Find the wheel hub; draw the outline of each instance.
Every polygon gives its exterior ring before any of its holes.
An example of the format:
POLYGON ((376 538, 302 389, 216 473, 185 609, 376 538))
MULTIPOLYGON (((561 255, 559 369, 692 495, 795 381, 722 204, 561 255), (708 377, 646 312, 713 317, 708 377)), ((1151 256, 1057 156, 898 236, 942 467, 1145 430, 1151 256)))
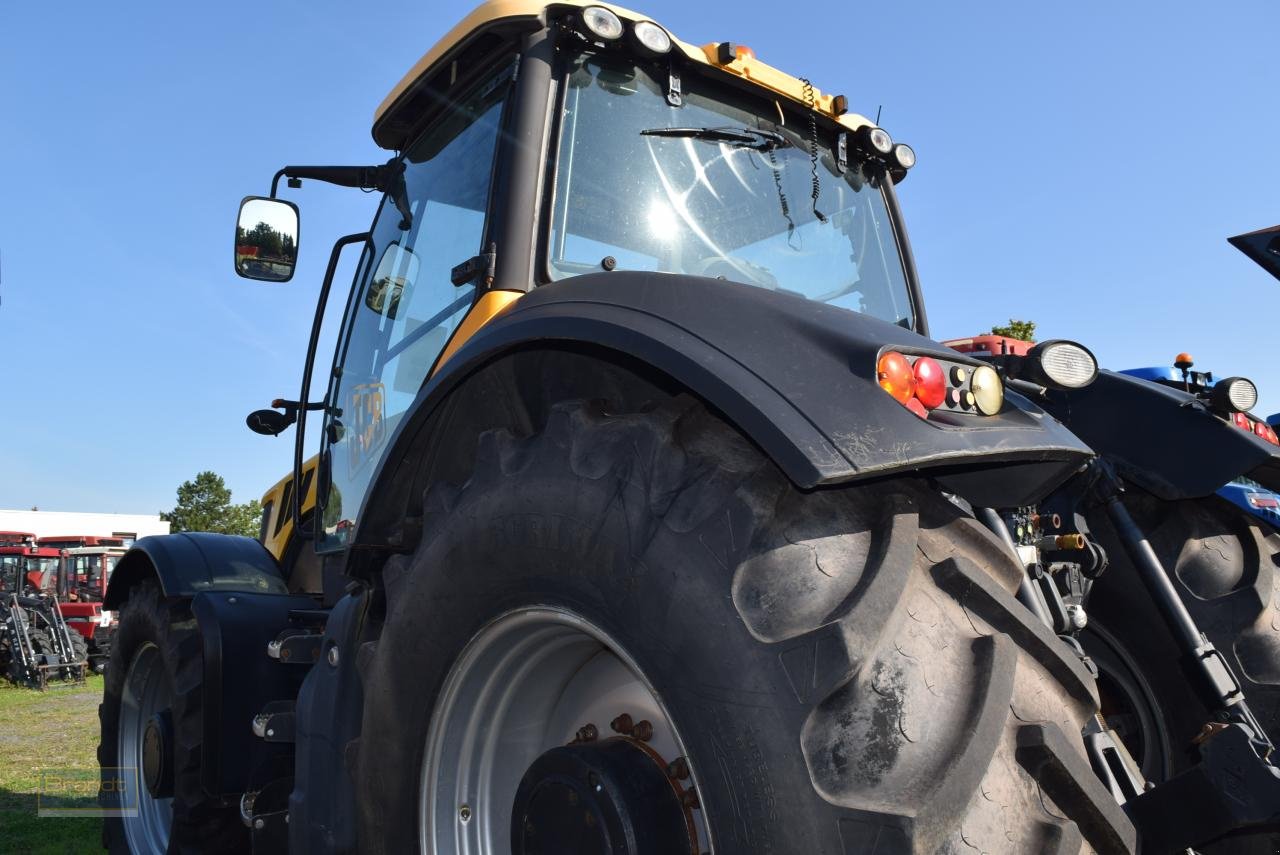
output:
POLYGON ((630 738, 621 737, 551 748, 536 759, 521 779, 513 805, 511 835, 513 855, 642 855, 646 853, 691 853, 690 839, 684 806, 672 782, 654 755, 630 738))
POLYGON ((173 742, 172 715, 170 709, 166 708, 153 714, 146 723, 142 738, 142 772, 145 785, 153 798, 167 798, 173 796, 173 781, 172 764, 173 742))

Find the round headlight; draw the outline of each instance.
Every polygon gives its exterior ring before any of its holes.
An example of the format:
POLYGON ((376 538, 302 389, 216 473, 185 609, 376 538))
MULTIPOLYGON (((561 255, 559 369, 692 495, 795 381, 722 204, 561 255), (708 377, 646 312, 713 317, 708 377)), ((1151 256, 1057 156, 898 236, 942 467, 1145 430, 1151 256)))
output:
POLYGON ((1213 388, 1211 394, 1214 405, 1220 409, 1237 412, 1247 412, 1257 405, 1258 395, 1256 385, 1251 381, 1242 377, 1230 377, 1217 382, 1213 388))
POLYGON ((916 163, 916 156, 912 148, 905 144, 900 143, 893 147, 893 156, 898 166, 904 170, 908 170, 914 167, 916 163))
POLYGON ((868 140, 872 147, 874 149, 881 154, 889 154, 893 146, 892 140, 889 134, 881 128, 873 128, 868 135, 868 140))
POLYGON ((1095 357, 1084 346, 1068 341, 1052 341, 1043 343, 1035 349, 1044 375, 1054 384, 1063 388, 1073 389, 1085 387, 1092 383, 1096 377, 1098 368, 1095 357))
POLYGON ((672 44, 671 39, 667 32, 653 22, 642 21, 635 24, 633 31, 638 42, 647 50, 656 54, 664 54, 670 51, 672 44))
POLYGON ((1003 403, 1003 390, 1002 383, 998 374, 993 368, 984 365, 974 369, 970 386, 977 410, 985 415, 994 415, 1000 411, 1003 403))
POLYGON ((606 8, 595 6, 585 8, 582 12, 582 20, 587 29, 598 38, 608 41, 612 41, 621 37, 624 31, 623 24, 616 14, 606 8))

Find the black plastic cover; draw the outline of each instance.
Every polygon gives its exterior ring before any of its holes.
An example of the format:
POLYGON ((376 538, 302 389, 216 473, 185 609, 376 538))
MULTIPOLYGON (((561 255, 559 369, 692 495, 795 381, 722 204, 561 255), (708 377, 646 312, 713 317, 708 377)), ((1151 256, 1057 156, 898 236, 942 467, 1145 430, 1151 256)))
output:
MULTIPOLYGON (((1031 464, 1024 483, 1035 492, 1051 490, 1091 455, 1085 444, 1027 399, 1010 391, 1002 413, 988 417, 973 413, 948 415, 952 424, 921 420, 878 386, 875 364, 886 347, 972 365, 981 364, 907 329, 864 315, 789 294, 707 278, 637 272, 588 274, 538 288, 474 336, 427 385, 414 412, 399 425, 402 434, 476 367, 503 352, 536 343, 588 342, 638 358, 671 377, 720 410, 770 456, 798 486, 805 488, 909 471, 955 469, 961 480, 976 484, 975 470, 1006 464, 1031 464)), ((1035 497, 1008 495, 1008 504, 1026 503, 1035 497)))
POLYGON ((1280 488, 1280 448, 1226 422, 1190 393, 1112 371, 1102 371, 1092 385, 1080 390, 1051 392, 1045 407, 1119 470, 1124 479, 1168 500, 1206 496, 1243 474, 1271 489, 1280 488))
POLYGON ((112 572, 103 606, 107 610, 118 609, 127 597, 128 590, 134 583, 153 574, 158 578, 165 596, 192 596, 202 591, 232 591, 282 594, 287 593, 287 586, 276 560, 259 541, 246 537, 219 534, 189 532, 141 538, 137 541, 112 572))

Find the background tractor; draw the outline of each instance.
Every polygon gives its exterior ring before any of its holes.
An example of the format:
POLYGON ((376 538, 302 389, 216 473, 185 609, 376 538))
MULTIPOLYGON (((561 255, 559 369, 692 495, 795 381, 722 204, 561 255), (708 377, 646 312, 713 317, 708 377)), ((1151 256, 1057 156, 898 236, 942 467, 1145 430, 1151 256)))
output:
POLYGON ((50 679, 83 681, 87 659, 87 646, 83 636, 68 628, 55 594, 61 558, 59 550, 37 546, 30 537, 22 541, 25 545, 0 546, 0 672, 13 683, 44 689, 50 679))
MULTIPOLYGON (((480 6, 425 55, 376 111, 373 139, 395 155, 379 166, 283 167, 266 196, 245 199, 237 229, 288 249, 265 271, 237 264, 247 279, 289 280, 297 250, 298 207, 275 197, 309 179, 383 193, 373 226, 336 240, 321 284, 298 395, 249 414, 248 426, 270 436, 295 427, 294 472, 267 495, 261 541, 195 532, 139 540, 115 568, 104 606, 121 614, 101 711, 104 782, 120 767, 141 770, 136 805, 104 791, 104 807, 137 809, 106 820, 106 840, 116 851, 543 853, 864 852, 1136 852, 1138 831, 1120 804, 1146 785, 1097 715, 1100 696, 1086 657, 1032 607, 1042 602, 998 509, 1034 509, 1091 463, 1092 451, 989 363, 932 342, 896 193, 916 155, 834 95, 768 65, 741 44, 687 45, 646 17, 609 5, 501 0, 480 6), (360 256, 322 390, 310 389, 335 270, 344 250, 360 256)), ((1087 350, 1058 342, 1073 361, 1087 350)))

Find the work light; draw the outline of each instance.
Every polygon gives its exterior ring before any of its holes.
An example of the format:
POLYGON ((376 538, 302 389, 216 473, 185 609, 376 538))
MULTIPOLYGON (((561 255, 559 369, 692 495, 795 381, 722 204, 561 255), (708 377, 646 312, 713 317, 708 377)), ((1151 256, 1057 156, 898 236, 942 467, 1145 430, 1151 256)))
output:
POLYGON ((582 15, 582 21, 591 34, 605 41, 615 41, 623 35, 624 29, 621 21, 616 14, 606 8, 595 6, 584 8, 582 15))
POLYGON ((1097 375, 1097 362, 1091 352, 1081 345, 1071 341, 1057 340, 1042 343, 1032 348, 1028 355, 1029 359, 1038 359, 1040 369, 1051 384, 1060 388, 1073 389, 1082 388, 1092 383, 1097 375))
POLYGON ((1251 381, 1242 377, 1231 377, 1218 381, 1214 386, 1211 393, 1211 399, 1215 408, 1227 412, 1248 412, 1257 404, 1258 396, 1256 385, 1251 381))
POLYGON ((905 144, 900 143, 892 148, 894 160, 899 168, 906 170, 913 168, 916 163, 916 156, 913 149, 909 146, 905 144))
POLYGON ((633 31, 637 41, 646 49, 655 54, 664 54, 670 51, 672 44, 669 34, 655 23, 648 21, 642 21, 635 24, 633 31))
POLYGON ((858 130, 858 140, 864 151, 868 154, 882 157, 889 155, 893 148, 893 142, 889 134, 881 128, 867 125, 858 130))

